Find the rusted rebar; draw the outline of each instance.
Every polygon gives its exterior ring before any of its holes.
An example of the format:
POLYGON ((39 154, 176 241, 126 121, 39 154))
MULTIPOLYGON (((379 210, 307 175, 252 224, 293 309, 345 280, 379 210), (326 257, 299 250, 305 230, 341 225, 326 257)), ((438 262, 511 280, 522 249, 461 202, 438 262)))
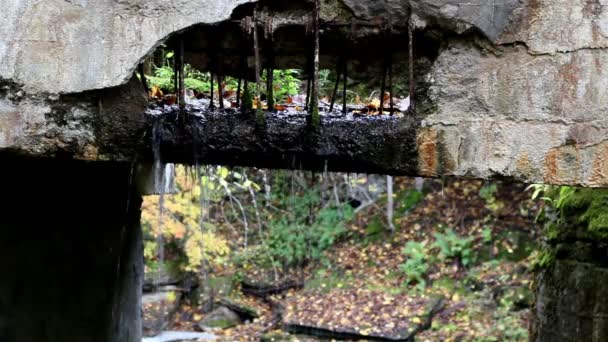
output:
POLYGON ((268 67, 267 70, 267 101, 268 109, 270 112, 274 112, 275 110, 274 87, 274 79, 273 74, 274 70, 272 67, 268 67))
POLYGON ((343 57, 341 57, 337 63, 336 68, 336 79, 334 89, 332 94, 329 112, 333 112, 333 110, 335 103, 340 82, 341 73, 343 69, 342 70, 343 57))
POLYGON ((393 86, 393 60, 392 51, 390 47, 389 46, 388 63, 388 87, 389 95, 390 115, 394 115, 394 107, 393 86))
POLYGON ((320 124, 319 101, 319 78, 320 46, 320 32, 319 21, 320 0, 315 0, 313 18, 314 40, 313 75, 310 106, 309 110, 311 122, 313 126, 317 126, 320 124))
MULTIPOLYGON (((349 58, 345 57, 343 65, 343 104, 342 113, 345 115, 347 112, 347 92, 348 70, 348 59, 349 58)), ((354 17, 351 18, 350 29, 348 46, 346 55, 344 56, 348 56, 354 49, 357 27, 357 19, 354 17)))
POLYGON ((179 52, 179 47, 177 46, 176 45, 173 54, 173 88, 175 92, 176 100, 176 102, 179 101, 179 95, 178 97, 179 91, 179 60, 178 56, 179 52))
POLYGON ((268 56, 267 79, 267 98, 268 110, 274 113, 275 109, 274 86, 274 73, 275 61, 273 41, 272 22, 272 18, 270 17, 267 22, 266 31, 265 37, 267 41, 268 56))
POLYGON ((345 114, 347 113, 347 82, 348 72, 347 60, 345 59, 343 63, 343 91, 342 95, 343 99, 343 104, 342 113, 345 114))
POLYGON ((215 109, 214 98, 214 73, 212 69, 210 72, 210 100, 209 109, 211 110, 215 109))
POLYGON ((384 106, 384 100, 386 89, 386 85, 387 67, 386 56, 385 56, 382 67, 382 79, 381 83, 380 100, 379 114, 381 115, 383 114, 384 106))
POLYGON ((222 74, 218 72, 217 76, 218 88, 218 93, 219 109, 223 110, 224 108, 224 98, 223 94, 224 90, 223 78, 222 74))
POLYGON ((255 95, 256 95, 257 114, 256 115, 258 122, 263 121, 263 115, 262 106, 260 100, 261 78, 260 76, 261 70, 260 52, 259 45, 258 29, 257 18, 257 8, 254 8, 253 15, 253 29, 254 49, 255 67, 256 89, 255 95))
POLYGON ((138 71, 142 84, 144 91, 146 94, 148 96, 150 92, 144 70, 144 64, 142 63, 138 65, 138 71))
POLYGON ((179 105, 182 110, 184 109, 186 104, 185 99, 184 75, 184 43, 183 38, 180 38, 179 43, 179 58, 178 56, 179 62, 179 83, 178 87, 179 91, 178 101, 179 105))
POLYGON ((415 25, 412 19, 413 17, 412 11, 411 7, 409 12, 408 27, 408 36, 409 40, 408 45, 408 54, 409 76, 409 93, 410 105, 409 110, 411 114, 415 114, 416 108, 415 96, 416 88, 414 72, 414 33, 415 25))
POLYGON ((308 111, 310 103, 311 90, 312 84, 312 75, 313 71, 311 70, 312 68, 312 62, 308 61, 307 64, 307 75, 308 73, 306 92, 307 90, 305 101, 305 105, 304 107, 305 111, 308 111))
POLYGON ((240 77, 239 76, 237 86, 236 103, 236 107, 239 108, 240 108, 241 91, 242 83, 242 78, 240 77))

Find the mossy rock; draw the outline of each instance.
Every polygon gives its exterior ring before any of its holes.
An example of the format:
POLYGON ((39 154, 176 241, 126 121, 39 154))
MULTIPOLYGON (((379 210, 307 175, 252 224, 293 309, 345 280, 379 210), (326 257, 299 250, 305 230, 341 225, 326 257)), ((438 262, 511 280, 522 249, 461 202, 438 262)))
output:
POLYGON ((223 306, 221 306, 207 315, 199 324, 202 330, 207 330, 215 328, 224 329, 230 328, 238 325, 242 323, 241 319, 236 313, 229 309, 223 306))
POLYGON ((570 238, 608 241, 608 190, 604 189, 590 189, 563 187, 557 188, 548 196, 556 199, 554 202, 559 214, 559 219, 555 222, 549 223, 546 228, 545 232, 549 240, 564 240, 570 238))

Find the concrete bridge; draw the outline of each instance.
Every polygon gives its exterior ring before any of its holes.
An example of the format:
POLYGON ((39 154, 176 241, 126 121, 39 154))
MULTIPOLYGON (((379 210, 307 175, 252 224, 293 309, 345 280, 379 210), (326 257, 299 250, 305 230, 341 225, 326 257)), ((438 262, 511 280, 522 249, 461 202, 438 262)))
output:
MULTIPOLYGON (((141 237, 138 226, 141 195, 136 186, 144 180, 136 165, 150 161, 150 124, 144 92, 133 71, 159 44, 184 42, 185 61, 204 70, 222 71, 227 75, 252 78, 254 68, 252 38, 241 29, 257 10, 257 29, 271 47, 277 67, 306 68, 310 47, 311 1, 187 0, 20 1, 0 0, 4 14, 0 32, 0 171, 5 189, 2 222, 6 238, 0 240, 0 260, 9 264, 8 274, 0 283, 0 341, 139 341, 139 289, 142 276, 141 237)), ((407 78, 410 63, 414 68, 416 114, 401 118, 344 119, 322 115, 321 125, 312 130, 305 118, 267 114, 266 126, 259 128, 251 118, 233 113, 206 113, 185 124, 165 119, 162 126, 162 155, 166 161, 192 162, 194 152, 200 162, 277 167, 329 168, 336 171, 372 172, 431 177, 511 178, 523 182, 608 188, 608 7, 599 0, 386 0, 321 0, 320 65, 332 69, 347 50, 349 77, 376 82, 385 56, 377 52, 380 42, 391 47, 396 78, 407 78), (408 56, 408 28, 414 27, 414 59, 408 56)), ((546 290, 537 296, 536 341, 606 341, 608 296, 575 287, 585 275, 594 274, 598 282, 607 277, 602 263, 587 263, 571 272, 569 302, 544 306, 562 292, 546 290), (594 310, 570 308, 569 303, 595 297, 594 310)), ((268 44, 262 44, 262 57, 269 54, 268 44)))

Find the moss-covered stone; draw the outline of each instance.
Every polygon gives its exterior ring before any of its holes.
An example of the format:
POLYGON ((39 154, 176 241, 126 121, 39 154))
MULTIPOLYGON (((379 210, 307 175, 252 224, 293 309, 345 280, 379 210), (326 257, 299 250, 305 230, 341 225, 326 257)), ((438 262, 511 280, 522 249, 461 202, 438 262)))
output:
POLYGON ((552 241, 556 241, 575 238, 589 240, 608 240, 608 190, 604 189, 561 187, 550 191, 548 195, 553 199, 553 203, 557 211, 557 220, 547 223, 545 231, 548 239, 552 241))

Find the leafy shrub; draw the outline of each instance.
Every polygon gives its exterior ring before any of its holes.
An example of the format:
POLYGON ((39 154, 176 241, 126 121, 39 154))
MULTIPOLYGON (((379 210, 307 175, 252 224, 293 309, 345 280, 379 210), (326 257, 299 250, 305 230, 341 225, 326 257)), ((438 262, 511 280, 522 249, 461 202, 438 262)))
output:
MULTIPOLYGON (((210 75, 207 73, 203 73, 187 65, 184 68, 185 77, 184 78, 184 83, 185 87, 199 93, 209 92, 211 84, 210 75)), ((174 81, 174 77, 175 73, 172 67, 166 66, 168 65, 155 68, 153 76, 148 76, 146 77, 149 84, 162 90, 168 92, 175 92, 174 81)), ((217 82, 216 84, 216 90, 217 88, 217 82)))
POLYGON ((428 269, 427 255, 425 245, 424 243, 412 241, 408 241, 402 253, 407 257, 407 260, 404 264, 400 265, 401 270, 406 274, 406 285, 415 284, 422 290, 426 285, 425 275, 428 269))
POLYGON ((439 249, 439 256, 442 261, 451 260, 457 260, 461 262, 463 266, 467 266, 472 262, 473 252, 472 244, 474 239, 471 237, 465 238, 460 236, 451 229, 446 229, 444 233, 435 233, 434 236, 436 240, 431 246, 439 249))
POLYGON ((399 211, 401 214, 405 214, 413 209, 421 202, 425 195, 420 191, 413 189, 409 189, 411 190, 406 191, 399 200, 400 204, 399 211))
POLYGON ((343 223, 352 217, 352 208, 346 206, 342 208, 330 207, 322 209, 317 213, 315 221, 308 225, 300 219, 298 222, 291 222, 285 217, 270 223, 269 228, 270 232, 267 245, 273 258, 285 266, 292 266, 302 264, 308 261, 312 261, 321 259, 324 251, 333 245, 337 240, 341 236, 347 231, 343 223))
MULTIPOLYGON (((273 75, 273 94, 275 99, 280 101, 284 101, 288 96, 296 95, 300 93, 301 82, 299 78, 301 71, 297 69, 288 69, 284 70, 274 70, 273 75)), ((265 73, 262 77, 262 81, 266 82, 267 77, 265 73)))
POLYGON ((498 212, 504 207, 504 203, 498 200, 495 196, 498 190, 496 184, 491 184, 483 187, 479 190, 479 195, 486 203, 485 207, 494 213, 498 212))

